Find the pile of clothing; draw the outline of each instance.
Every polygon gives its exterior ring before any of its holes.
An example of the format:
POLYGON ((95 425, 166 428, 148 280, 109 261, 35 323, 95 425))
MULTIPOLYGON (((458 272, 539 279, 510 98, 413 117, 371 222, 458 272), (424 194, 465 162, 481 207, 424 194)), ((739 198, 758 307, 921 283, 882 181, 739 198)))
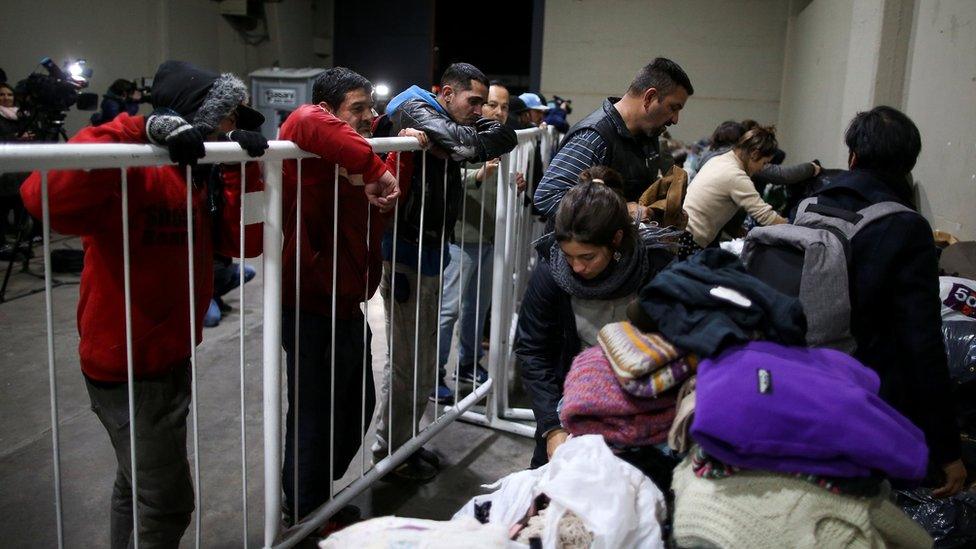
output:
POLYGON ((675 492, 674 537, 678 545, 753 546, 834 546, 839 545, 912 547, 931 546, 931 537, 889 501, 890 487, 886 478, 908 481, 922 480, 927 466, 927 449, 922 431, 877 396, 880 382, 876 373, 845 353, 829 349, 812 349, 758 341, 731 347, 699 364, 690 437, 696 445, 675 471, 673 486, 675 492))
POLYGON ((652 481, 639 470, 616 456, 600 436, 586 435, 572 438, 556 449, 549 463, 537 469, 515 472, 486 487, 494 492, 473 498, 454 515, 455 520, 472 517, 484 523, 503 527, 514 541, 547 549, 564 548, 664 548, 661 524, 665 521, 667 512, 664 495, 652 481))

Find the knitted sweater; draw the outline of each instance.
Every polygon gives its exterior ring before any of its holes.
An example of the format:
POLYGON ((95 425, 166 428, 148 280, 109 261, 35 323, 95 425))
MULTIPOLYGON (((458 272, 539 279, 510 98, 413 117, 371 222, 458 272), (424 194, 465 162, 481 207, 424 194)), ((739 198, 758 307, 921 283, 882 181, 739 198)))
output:
POLYGON ((679 547, 822 548, 876 548, 880 547, 903 548, 931 547, 933 542, 927 533, 889 500, 887 484, 881 495, 873 498, 862 498, 835 494, 803 480, 782 474, 757 471, 743 471, 734 476, 716 480, 696 477, 689 457, 675 468, 672 486, 675 492, 674 539, 679 547))
POLYGON ((728 223, 741 207, 761 225, 783 224, 787 221, 777 214, 770 205, 763 201, 734 151, 730 151, 712 159, 704 165, 688 188, 684 203, 684 209, 688 217, 687 229, 693 236, 696 242, 703 247, 708 246, 718 235, 724 225, 728 223))

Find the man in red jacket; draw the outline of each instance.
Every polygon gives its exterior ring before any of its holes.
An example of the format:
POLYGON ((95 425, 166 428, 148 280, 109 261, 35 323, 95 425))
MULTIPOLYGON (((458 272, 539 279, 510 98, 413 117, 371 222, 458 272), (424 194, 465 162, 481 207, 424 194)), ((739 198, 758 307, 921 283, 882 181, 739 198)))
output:
MULTIPOLYGON (((312 104, 302 106, 288 116, 280 131, 280 139, 293 141, 304 150, 315 153, 320 158, 301 160, 301 228, 297 230, 298 161, 285 161, 283 171, 285 212, 283 278, 283 346, 287 354, 288 402, 285 457, 282 472, 287 520, 298 520, 329 500, 331 480, 341 478, 364 439, 364 424, 368 426, 376 403, 369 350, 369 332, 360 306, 375 292, 381 277, 380 240, 391 216, 396 193, 398 172, 407 183, 412 172, 411 154, 390 154, 384 163, 363 137, 369 137, 374 116, 371 82, 348 68, 336 67, 321 74, 313 84, 312 104), (297 497, 295 493, 295 383, 296 353, 298 362, 297 497), (297 354, 295 342, 296 276, 296 248, 300 255, 298 311, 299 323, 297 354), (371 191, 387 197, 387 205, 373 206, 367 196, 371 191), (334 462, 330 465, 330 424, 334 424, 334 462), (333 375, 335 402, 332 406, 330 386, 333 375), (332 340, 333 322, 335 331, 334 370, 332 340), (333 297, 333 276, 336 290, 333 297)), ((400 134, 412 136, 425 146, 426 135, 413 130, 400 134)))
MULTIPOLYGON (((193 184, 195 319, 194 345, 202 340, 202 320, 212 293, 212 253, 238 256, 238 233, 242 186, 240 165, 227 166, 195 166, 192 183, 187 183, 183 166, 168 165, 127 169, 131 296, 132 362, 134 380, 138 515, 140 545, 147 547, 177 547, 195 507, 186 449, 186 421, 191 395, 188 273, 187 184, 193 184)), ((50 171, 48 186, 51 227, 59 233, 81 235, 85 253, 78 308, 79 349, 81 366, 94 412, 107 430, 118 460, 111 510, 111 547, 129 547, 133 528, 124 287, 121 188, 120 169, 50 171)), ((82 129, 69 143, 154 143, 168 146, 172 160, 191 165, 204 154, 203 141, 221 138, 237 141, 253 156, 262 154, 268 143, 259 134, 236 127, 258 127, 263 117, 243 104, 247 97, 246 86, 233 75, 213 73, 182 62, 167 61, 161 65, 154 79, 152 94, 156 111, 148 118, 123 113, 107 124, 82 129)), ((41 177, 35 171, 20 189, 26 207, 34 217, 41 217, 41 177)), ((247 227, 245 256, 257 256, 261 251, 261 226, 247 227)), ((256 164, 247 164, 247 192, 264 188, 256 164)))

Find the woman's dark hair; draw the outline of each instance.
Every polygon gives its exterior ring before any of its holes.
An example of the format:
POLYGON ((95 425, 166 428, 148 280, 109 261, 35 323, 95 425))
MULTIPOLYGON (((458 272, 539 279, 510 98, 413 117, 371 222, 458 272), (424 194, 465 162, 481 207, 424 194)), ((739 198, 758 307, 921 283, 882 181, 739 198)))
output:
POLYGON ((748 131, 755 128, 759 126, 758 122, 752 119, 746 119, 740 122, 741 125, 744 129, 744 131, 748 131))
POLYGON ((875 170, 893 176, 903 177, 913 169, 921 149, 921 139, 919 130, 912 120, 903 113, 889 106, 879 106, 868 111, 860 112, 852 119, 845 135, 845 141, 850 153, 856 154, 856 167, 875 170))
POLYGON ((590 182, 578 184, 568 191, 561 202, 555 218, 554 236, 557 242, 574 241, 590 245, 614 248, 613 241, 618 230, 623 230, 624 236, 618 249, 628 251, 633 248, 636 237, 636 227, 628 212, 624 199, 612 189, 606 185, 590 182))
POLYGON ((710 142, 711 149, 715 150, 724 147, 730 147, 736 144, 746 131, 740 123, 733 121, 726 121, 717 126, 713 133, 710 142))
POLYGON ((372 94, 373 86, 369 80, 354 71, 344 67, 333 67, 318 75, 313 83, 312 96, 312 102, 316 104, 324 102, 337 111, 345 99, 348 92, 362 88, 368 94, 372 94))
POLYGON ((773 156, 778 148, 778 144, 775 135, 775 128, 772 126, 758 126, 753 129, 746 132, 735 145, 735 150, 745 152, 748 156, 761 158, 773 156))
POLYGON ((0 88, 5 88, 9 90, 10 90, 12 94, 14 92, 14 88, 9 83, 5 82, 0 82, 0 88))
POLYGON ((124 79, 116 79, 108 89, 108 92, 119 97, 124 97, 128 93, 132 92, 135 88, 135 84, 131 81, 124 79))
POLYGON ((623 179, 620 173, 610 167, 601 165, 597 165, 589 168, 582 171, 578 177, 579 183, 588 183, 597 180, 616 192, 623 197, 623 179))

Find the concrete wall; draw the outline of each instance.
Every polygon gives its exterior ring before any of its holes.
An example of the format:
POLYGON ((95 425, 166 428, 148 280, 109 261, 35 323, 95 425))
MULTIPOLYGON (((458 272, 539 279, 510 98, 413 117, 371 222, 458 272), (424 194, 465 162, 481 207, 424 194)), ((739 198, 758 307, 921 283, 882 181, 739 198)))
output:
MULTIPOLYGON (((241 38, 219 14, 220 4, 209 0, 93 0, 57 3, 56 7, 30 0, 4 0, 3 16, 0 20, 0 35, 4 38, 2 66, 14 84, 33 70, 42 57, 49 56, 59 64, 66 59, 85 58, 94 71, 89 91, 102 94, 116 78, 151 77, 159 63, 166 59, 183 59, 217 70, 233 72, 245 77, 250 70, 271 65, 277 60, 284 67, 321 66, 332 62, 312 54, 312 40, 315 35, 331 37, 332 0, 290 0, 286 2, 265 4, 271 39, 257 46, 246 45, 241 38)), ((72 110, 66 120, 69 135, 85 125, 91 113, 72 110)))
POLYGON ((838 131, 844 124, 844 107, 848 70, 848 53, 851 36, 851 21, 855 0, 816 0, 790 19, 785 59, 782 97, 778 135, 781 147, 794 159, 819 158, 826 167, 846 167, 846 155, 841 148, 842 140, 838 131))
POLYGON ((688 73, 696 92, 688 104, 672 134, 679 139, 692 140, 709 135, 722 120, 751 118, 767 123, 776 123, 778 118, 788 3, 784 0, 689 0, 680 2, 661 0, 547 0, 545 9, 541 85, 544 95, 556 94, 573 100, 574 111, 570 121, 578 120, 597 107, 605 96, 622 94, 638 70, 658 55, 677 61, 688 73))
POLYGON ((925 0, 918 3, 912 40, 913 45, 906 87, 906 110, 920 128, 923 141, 923 148, 914 175, 919 185, 922 212, 930 219, 936 229, 946 230, 965 240, 976 240, 976 2, 969 0, 925 0))
POLYGON ((849 120, 858 112, 879 104, 902 105, 904 69, 906 63, 911 25, 912 0, 793 0, 791 4, 786 46, 779 136, 781 147, 797 159, 819 158, 825 166, 844 168, 847 162, 847 150, 843 143, 843 133, 849 120))

